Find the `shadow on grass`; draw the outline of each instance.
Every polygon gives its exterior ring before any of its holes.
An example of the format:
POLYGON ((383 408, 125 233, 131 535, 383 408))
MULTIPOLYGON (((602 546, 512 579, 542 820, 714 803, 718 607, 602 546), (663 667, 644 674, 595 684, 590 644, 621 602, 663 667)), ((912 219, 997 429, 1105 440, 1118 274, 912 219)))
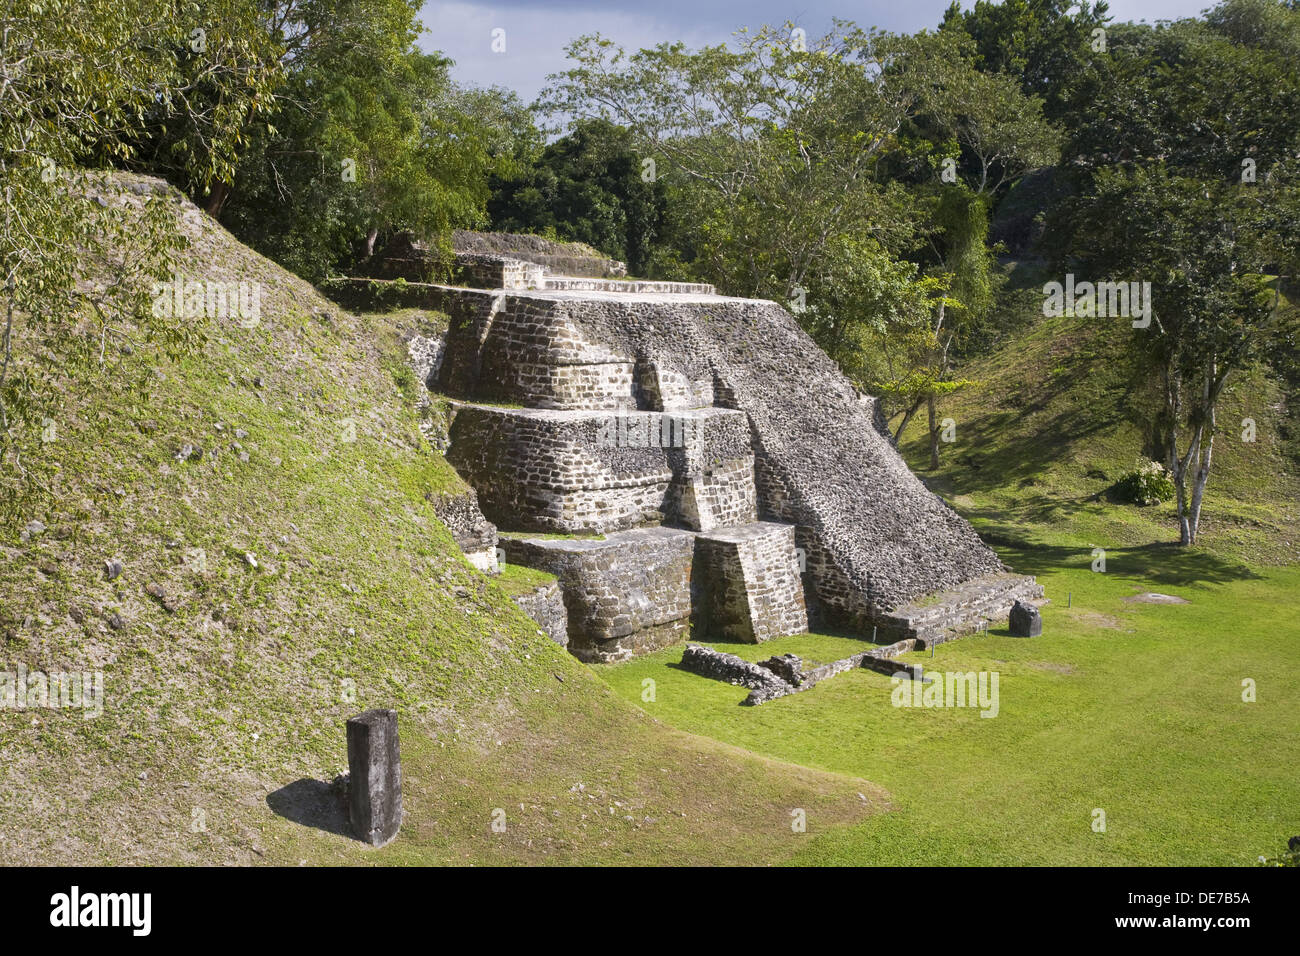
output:
MULTIPOLYGON (((1107 574, 1117 577, 1168 586, 1196 587, 1245 580, 1258 580, 1262 577, 1246 564, 1218 556, 1203 549, 1183 547, 1170 541, 1138 546, 1107 548, 1106 553, 1107 574)), ((985 523, 979 529, 980 537, 995 548, 1009 566, 1025 573, 1041 574, 1050 570, 1077 571, 1090 567, 1093 560, 1092 548, 1044 543, 1011 526, 985 523)))
POLYGON ((337 785, 315 779, 303 778, 267 795, 266 801, 271 810, 279 816, 304 826, 355 839, 347 818, 347 812, 342 791, 337 785))

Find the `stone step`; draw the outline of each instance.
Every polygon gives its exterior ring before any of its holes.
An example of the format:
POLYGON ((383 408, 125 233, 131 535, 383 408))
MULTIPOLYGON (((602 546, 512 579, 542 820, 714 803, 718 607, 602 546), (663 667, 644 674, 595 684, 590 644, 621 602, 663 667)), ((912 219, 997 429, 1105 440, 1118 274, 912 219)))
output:
POLYGON ((1017 599, 1037 604, 1043 603, 1044 588, 1031 577, 1007 573, 977 577, 951 589, 896 609, 880 618, 880 636, 897 636, 916 640, 918 649, 949 640, 1007 618, 1011 607, 1017 599))

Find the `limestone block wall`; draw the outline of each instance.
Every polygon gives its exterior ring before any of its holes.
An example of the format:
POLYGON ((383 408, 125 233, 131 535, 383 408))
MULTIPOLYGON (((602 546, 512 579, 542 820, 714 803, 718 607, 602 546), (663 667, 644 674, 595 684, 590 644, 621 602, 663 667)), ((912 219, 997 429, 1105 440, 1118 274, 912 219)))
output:
POLYGON ((712 377, 691 381, 680 373, 649 360, 642 360, 636 364, 639 407, 655 410, 676 410, 708 407, 714 404, 712 377))
POLYGON ((486 519, 480 508, 476 491, 472 488, 460 494, 442 496, 432 501, 433 510, 437 516, 450 530, 456 543, 475 567, 487 573, 497 573, 496 550, 498 543, 496 526, 486 519))
POLYGON ((695 530, 708 531, 718 527, 744 524, 757 521, 757 496, 754 475, 754 456, 747 455, 710 466, 677 478, 669 489, 668 510, 682 525, 695 530))
POLYGON ((458 403, 451 425, 448 460, 478 491, 485 515, 508 528, 563 533, 609 532, 667 520, 697 530, 754 520, 756 495, 745 416, 716 408, 677 413, 631 411, 614 413, 502 408, 458 403))
POLYGON ((796 557, 794 527, 762 521, 698 535, 693 576, 697 583, 693 634, 698 638, 735 640, 756 643, 780 636, 807 631, 808 625, 804 594, 796 557))
POLYGON ((477 488, 485 515, 511 529, 567 533, 606 532, 629 528, 662 519, 665 500, 673 474, 665 448, 606 446, 600 439, 603 417, 584 413, 505 409, 461 404, 452 420, 447 458, 460 475, 477 488))
POLYGON ((603 257, 595 250, 577 243, 556 241, 529 234, 491 233, 457 230, 452 235, 452 246, 459 253, 471 253, 505 255, 541 265, 550 273, 574 276, 621 277, 627 275, 624 262, 603 257))
POLYGON ((533 539, 501 538, 509 562, 545 570, 556 575, 563 590, 570 652, 586 662, 612 662, 666 646, 682 638, 688 629, 691 611, 691 574, 694 539, 692 532, 656 527, 612 534, 603 539, 533 539))
POLYGON ((468 285, 486 289, 536 289, 543 287, 544 271, 542 266, 516 258, 489 254, 467 253, 456 253, 452 273, 455 280, 468 285))
POLYGON ((551 409, 617 409, 635 405, 634 360, 584 339, 564 316, 557 314, 543 302, 502 293, 473 309, 463 296, 454 298, 446 348, 465 360, 457 363, 444 363, 437 382, 438 390, 457 397, 551 409))

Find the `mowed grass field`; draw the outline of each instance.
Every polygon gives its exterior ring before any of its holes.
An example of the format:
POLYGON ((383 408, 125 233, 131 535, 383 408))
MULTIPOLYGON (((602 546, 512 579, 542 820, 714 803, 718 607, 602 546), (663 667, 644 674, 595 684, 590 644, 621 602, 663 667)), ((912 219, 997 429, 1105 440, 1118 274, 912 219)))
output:
MULTIPOLYGON (((830 827, 808 813, 804 846, 794 860, 811 864, 916 864, 1251 865, 1262 855, 1276 856, 1300 823, 1300 568, 1251 568, 1196 551, 1150 546, 1108 551, 1105 573, 1094 572, 1089 547, 1042 543, 999 550, 1010 566, 1037 575, 1049 596, 1042 637, 1018 640, 999 628, 907 656, 935 672, 996 671, 999 675, 998 716, 982 719, 979 709, 894 707, 890 678, 867 670, 848 671, 809 690, 754 708, 738 706, 747 691, 682 671, 680 646, 635 661, 596 669, 617 692, 671 726, 719 739, 776 759, 868 779, 887 790, 893 809, 853 826, 830 827), (1156 604, 1125 600, 1146 591, 1182 597, 1187 604, 1156 604), (1243 680, 1255 683, 1256 701, 1243 701, 1243 680), (1105 813, 1104 833, 1093 828, 1099 809, 1105 813)), ((815 661, 833 660, 863 646, 856 639, 802 634, 760 645, 712 645, 756 660, 788 651, 815 661)))

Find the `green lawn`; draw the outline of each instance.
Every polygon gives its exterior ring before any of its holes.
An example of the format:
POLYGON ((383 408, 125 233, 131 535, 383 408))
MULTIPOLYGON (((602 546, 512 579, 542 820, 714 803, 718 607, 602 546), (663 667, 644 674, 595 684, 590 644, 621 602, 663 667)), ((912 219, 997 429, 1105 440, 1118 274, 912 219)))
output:
MULTIPOLYGON (((935 671, 997 671, 1000 709, 995 719, 980 718, 978 709, 894 708, 889 678, 863 669, 845 673, 804 692, 755 708, 737 706, 748 692, 677 669, 681 646, 627 663, 597 669, 617 692, 673 726, 790 762, 867 778, 890 792, 894 809, 850 828, 824 828, 812 814, 799 862, 854 864, 1252 864, 1260 854, 1275 855, 1300 828, 1300 568, 1253 568, 1197 552, 1153 546, 1108 551, 1106 573, 1093 573, 1089 548, 1045 543, 1000 552, 1012 567, 1038 575, 1050 598, 1041 638, 1015 639, 1002 629, 939 646, 934 653, 908 655, 935 671), (1146 590, 1183 597, 1188 604, 1134 603, 1124 599, 1146 590), (1256 681, 1257 701, 1242 702, 1244 678, 1256 681), (655 680, 655 700, 643 701, 643 679, 655 680), (1105 833, 1092 829, 1095 809, 1105 810, 1105 833)), ((800 635, 737 650, 752 659, 789 651, 822 661, 862 645, 835 637, 800 635)))

